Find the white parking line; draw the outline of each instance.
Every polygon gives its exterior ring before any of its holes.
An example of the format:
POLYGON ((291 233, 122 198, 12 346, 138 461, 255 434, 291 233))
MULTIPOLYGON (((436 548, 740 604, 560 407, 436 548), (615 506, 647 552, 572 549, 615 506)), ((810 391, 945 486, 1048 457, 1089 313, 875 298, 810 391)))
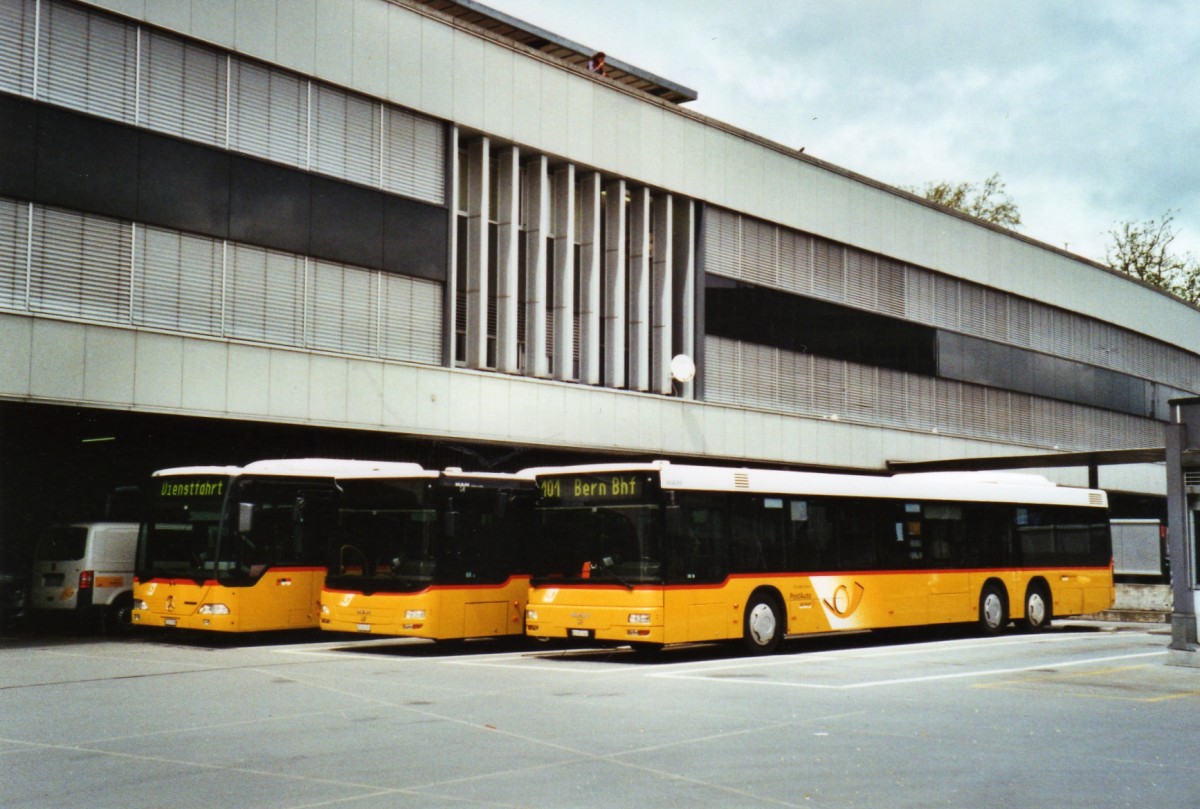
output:
POLYGON ((833 684, 739 679, 729 680, 703 673, 678 673, 672 672, 654 673, 647 676, 668 679, 689 680, 764 686, 829 690, 847 690, 948 680, 978 678, 996 675, 1045 670, 1049 668, 1062 668, 1108 662, 1167 655, 1166 650, 1151 652, 1092 658, 1080 660, 1045 662, 1030 666, 961 672, 905 678, 897 678, 849 683, 833 684))

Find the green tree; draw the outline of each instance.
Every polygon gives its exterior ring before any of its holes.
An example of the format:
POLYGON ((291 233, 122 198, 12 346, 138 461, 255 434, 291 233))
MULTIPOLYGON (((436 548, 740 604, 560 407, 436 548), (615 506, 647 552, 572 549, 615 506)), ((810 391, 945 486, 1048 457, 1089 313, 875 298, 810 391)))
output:
POLYGON ((1112 268, 1178 296, 1192 303, 1200 303, 1200 263, 1191 254, 1177 255, 1170 249, 1178 233, 1174 227, 1174 211, 1168 210, 1159 220, 1153 219, 1138 223, 1130 220, 1119 223, 1109 231, 1110 242, 1106 249, 1106 261, 1112 268))
POLYGON ((909 187, 905 189, 932 202, 961 211, 975 217, 1008 228, 1017 228, 1023 223, 1017 206, 1008 194, 1004 183, 997 172, 978 185, 968 182, 953 183, 946 181, 928 183, 922 188, 909 187))

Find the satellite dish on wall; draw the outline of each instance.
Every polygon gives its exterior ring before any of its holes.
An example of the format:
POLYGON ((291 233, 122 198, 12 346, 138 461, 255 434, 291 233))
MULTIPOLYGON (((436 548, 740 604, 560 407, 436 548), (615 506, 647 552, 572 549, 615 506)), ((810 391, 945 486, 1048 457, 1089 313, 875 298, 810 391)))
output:
POLYGON ((673 357, 670 363, 670 369, 672 378, 676 381, 682 383, 690 382, 694 378, 696 371, 696 367, 692 359, 688 355, 680 354, 673 357))

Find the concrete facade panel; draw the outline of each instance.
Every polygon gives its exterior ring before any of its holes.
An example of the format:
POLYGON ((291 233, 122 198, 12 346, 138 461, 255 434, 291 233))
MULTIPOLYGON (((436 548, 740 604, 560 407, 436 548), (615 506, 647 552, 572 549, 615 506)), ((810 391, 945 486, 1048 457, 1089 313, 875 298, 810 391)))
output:
POLYGON ((183 32, 203 40, 227 48, 235 48, 238 8, 234 2, 214 3, 207 0, 191 0, 191 30, 183 32))
POLYGON ((594 147, 597 130, 597 124, 594 114, 594 96, 598 89, 594 82, 575 80, 568 81, 567 103, 564 110, 566 119, 568 138, 567 152, 577 161, 591 166, 595 162, 594 147))
POLYGON ((454 31, 433 20, 422 18, 415 18, 420 20, 421 34, 421 101, 419 109, 436 117, 452 119, 454 114, 453 94, 454 90, 454 31))
POLYGON ((422 57, 422 38, 423 28, 419 23, 419 18, 414 12, 399 6, 388 4, 387 9, 387 44, 386 97, 395 103, 415 108, 420 108, 422 81, 421 73, 422 57))
POLYGON ((484 48, 483 82, 483 121, 485 130, 497 138, 514 138, 514 63, 517 57, 511 50, 492 43, 485 43, 484 48))
POLYGON ((83 394, 86 365, 86 333, 88 326, 51 320, 37 319, 33 323, 30 369, 30 392, 34 397, 52 399, 68 399, 74 401, 87 401, 83 394))
POLYGON ((231 415, 263 417, 270 412, 271 366, 269 350, 264 348, 232 344, 229 348, 226 378, 226 412, 231 415))
POLYGON ((540 136, 536 144, 537 148, 552 155, 570 157, 569 148, 569 138, 567 116, 562 113, 567 108, 569 83, 573 79, 564 71, 544 66, 541 68, 540 121, 540 136))
POLYGON ((276 21, 276 48, 277 60, 281 65, 309 76, 316 72, 317 0, 277 0, 276 21))
POLYGON ((4 350, 0 352, 0 397, 24 398, 31 394, 31 366, 33 331, 35 321, 31 318, 0 314, 0 345, 4 345, 4 350))
POLYGON ((357 362, 348 362, 345 383, 346 388, 345 393, 346 406, 345 417, 348 422, 360 425, 375 427, 381 426, 384 422, 384 366, 379 363, 357 362))
MULTIPOLYGON (((132 389, 131 403, 153 407, 177 409, 182 407, 183 367, 184 338, 146 332, 136 333, 136 356, 134 360, 136 375, 132 389)), ((112 334, 128 339, 134 337, 134 333, 108 330, 112 334)))
POLYGON ((235 43, 239 52, 272 62, 276 59, 276 45, 277 15, 276 0, 236 0, 235 43))
POLYGON ((460 126, 481 129, 485 128, 485 66, 484 53, 485 43, 477 37, 456 29, 453 33, 453 120, 460 126))
POLYGON ((181 371, 181 406, 185 411, 213 415, 224 413, 228 408, 227 394, 230 346, 222 342, 184 339, 183 344, 181 371))
MULTIPOLYGON (((389 365, 382 366, 382 415, 381 422, 385 428, 403 432, 414 432, 418 424, 418 400, 422 395, 417 385, 417 369, 411 366, 389 365)), ((428 399, 429 392, 423 394, 428 399)))
POLYGON ((453 433, 479 436, 483 431, 496 429, 498 423, 503 422, 503 414, 489 407, 485 416, 482 410, 486 407, 483 392, 484 386, 480 377, 474 374, 453 374, 448 377, 448 397, 445 402, 446 417, 453 433))
POLYGON ((542 78, 546 69, 539 63, 528 59, 515 58, 512 68, 513 81, 512 94, 513 116, 512 136, 515 141, 535 148, 541 139, 542 97, 542 78))
MULTIPOLYGON (((149 23, 178 31, 187 31, 191 29, 192 19, 192 3, 184 1, 180 2, 158 3, 131 2, 130 6, 139 7, 144 6, 144 17, 149 23)), ((141 16, 143 12, 140 7, 134 16, 141 16)))
POLYGON ((315 32, 316 75, 327 81, 343 86, 353 86, 353 72, 354 0, 323 0, 316 5, 315 32))
POLYGON ((309 402, 312 388, 311 369, 315 357, 300 352, 276 350, 272 349, 269 353, 269 376, 268 415, 272 418, 295 419, 310 419, 309 402))
POLYGON ((355 0, 353 10, 352 58, 353 59, 351 84, 355 89, 377 97, 386 97, 387 85, 389 51, 388 42, 388 6, 373 0, 355 0))
POLYGON ((450 376, 445 370, 428 368, 416 368, 415 375, 416 407, 405 419, 405 422, 412 425, 415 431, 443 436, 451 433, 453 402, 451 395, 450 376))
POLYGON ((347 422, 347 401, 349 396, 348 377, 348 369, 349 361, 341 358, 313 356, 309 368, 308 417, 314 421, 338 424, 347 422))

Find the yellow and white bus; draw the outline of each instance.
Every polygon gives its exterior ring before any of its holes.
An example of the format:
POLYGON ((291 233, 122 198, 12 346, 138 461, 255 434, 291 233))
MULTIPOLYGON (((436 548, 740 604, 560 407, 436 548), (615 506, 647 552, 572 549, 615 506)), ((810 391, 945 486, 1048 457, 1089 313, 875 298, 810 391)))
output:
POLYGON ((321 598, 320 626, 324 630, 449 641, 470 638, 522 635, 529 579, 528 540, 535 491, 532 477, 497 473, 468 473, 456 468, 344 484, 340 503, 338 541, 330 546, 329 571, 321 598))
POLYGON ((678 643, 741 639, 752 653, 771 653, 786 635, 976 621, 985 633, 1001 632, 1015 618, 1032 631, 1046 627, 1054 616, 1092 613, 1110 607, 1113 599, 1112 559, 1105 492, 1056 485, 1041 476, 1009 473, 925 473, 881 477, 655 463, 530 469, 538 482, 539 545, 526 614, 527 635, 629 645, 645 650, 678 643))
POLYGON ((325 579, 328 548, 337 526, 340 482, 408 474, 422 469, 416 464, 314 458, 258 461, 242 467, 183 467, 161 470, 153 475, 146 494, 146 514, 140 528, 135 571, 133 625, 226 632, 247 632, 318 627, 320 593, 325 579))

